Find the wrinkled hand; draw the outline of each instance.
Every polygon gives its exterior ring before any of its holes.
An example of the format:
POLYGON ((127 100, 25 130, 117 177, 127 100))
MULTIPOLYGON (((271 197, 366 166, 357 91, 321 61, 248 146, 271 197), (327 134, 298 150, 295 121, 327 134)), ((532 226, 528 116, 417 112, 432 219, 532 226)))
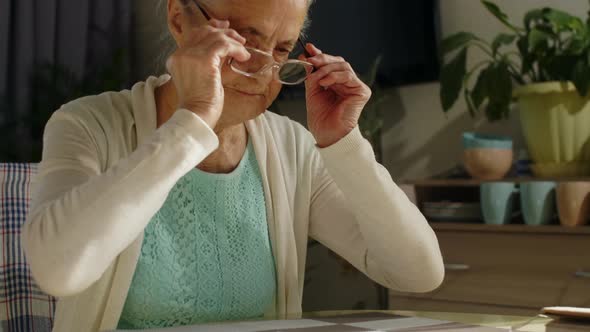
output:
POLYGON ((169 58, 167 62, 167 68, 172 77, 178 95, 178 107, 188 109, 201 117, 210 127, 214 128, 222 113, 224 101, 224 91, 221 78, 221 68, 226 63, 226 59, 232 57, 240 61, 248 60, 250 56, 244 46, 246 39, 230 28, 229 22, 212 19, 208 25, 193 27, 183 35, 183 40, 180 46, 169 58))
POLYGON ((307 44, 306 48, 311 57, 307 58, 301 56, 301 59, 309 62, 314 65, 315 70, 306 81, 306 100, 307 106, 308 128, 315 138, 318 146, 324 148, 333 145, 352 131, 358 124, 358 120, 364 107, 371 97, 371 89, 360 80, 350 65, 343 58, 324 54, 312 44, 307 44))

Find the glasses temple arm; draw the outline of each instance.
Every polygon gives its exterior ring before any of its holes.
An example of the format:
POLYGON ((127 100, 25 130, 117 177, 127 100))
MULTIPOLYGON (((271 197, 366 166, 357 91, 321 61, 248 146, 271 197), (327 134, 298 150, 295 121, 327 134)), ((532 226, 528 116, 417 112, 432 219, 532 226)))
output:
POLYGON ((201 7, 196 0, 192 0, 195 5, 200 11, 205 18, 209 21, 211 20, 211 18, 201 7))
POLYGON ((304 53, 304 55, 308 58, 312 57, 312 55, 307 51, 306 46, 302 41, 300 37, 298 40, 298 42, 303 49, 304 53))

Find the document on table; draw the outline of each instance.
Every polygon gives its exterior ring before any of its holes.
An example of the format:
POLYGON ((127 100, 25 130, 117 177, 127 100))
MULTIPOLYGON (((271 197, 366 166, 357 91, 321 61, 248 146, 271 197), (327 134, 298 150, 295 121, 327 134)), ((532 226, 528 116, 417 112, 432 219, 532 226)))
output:
MULTIPOLYGON (((374 331, 393 332, 397 331, 410 332, 426 332, 430 331, 445 332, 457 331, 466 332, 498 332, 507 330, 495 328, 467 325, 453 322, 414 317, 406 317, 382 314, 373 317, 365 315, 358 315, 325 317, 310 319, 282 320, 260 321, 241 322, 180 327, 163 329, 141 330, 141 332, 253 332, 276 331, 301 332, 349 332, 374 331)), ((123 332, 122 329, 116 332, 123 332)))
POLYGON ((546 315, 558 317, 563 318, 568 318, 579 319, 590 320, 590 308, 568 307, 557 306, 555 307, 546 307, 541 310, 541 313, 546 315))

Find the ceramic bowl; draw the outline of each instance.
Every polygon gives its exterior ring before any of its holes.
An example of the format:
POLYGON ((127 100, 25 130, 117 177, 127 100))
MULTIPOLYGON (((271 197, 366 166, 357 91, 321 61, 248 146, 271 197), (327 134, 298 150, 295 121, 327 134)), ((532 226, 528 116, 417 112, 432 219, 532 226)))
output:
POLYGON ((465 168, 470 175, 475 178, 485 180, 495 180, 502 179, 511 169, 513 162, 512 140, 507 137, 488 135, 473 133, 464 133, 463 138, 464 153, 463 154, 463 163, 465 168))

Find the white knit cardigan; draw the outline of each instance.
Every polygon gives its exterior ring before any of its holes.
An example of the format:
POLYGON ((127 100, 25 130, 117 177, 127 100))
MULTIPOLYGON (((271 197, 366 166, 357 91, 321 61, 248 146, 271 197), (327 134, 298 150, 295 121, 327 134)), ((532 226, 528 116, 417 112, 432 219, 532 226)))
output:
MULTIPOLYGON (((157 130, 154 89, 170 80, 167 75, 136 84, 130 91, 114 92, 84 98, 65 105, 53 115, 45 129, 43 154, 27 221, 22 232, 24 248, 35 279, 43 290, 59 298, 54 328, 56 332, 109 330, 117 326, 141 249, 144 228, 162 205, 174 184, 218 147, 218 137, 195 113, 179 109, 168 122, 157 130)), ((269 112, 245 123, 259 163, 265 193, 269 231, 277 270, 277 303, 268 316, 282 318, 300 316, 308 236, 314 238, 343 257, 374 280, 391 289, 420 292, 432 290, 441 283, 444 273, 441 255, 435 235, 423 216, 393 181, 387 170, 376 162, 370 145, 356 129, 331 147, 319 149, 310 133, 302 126, 284 117, 269 112)))

